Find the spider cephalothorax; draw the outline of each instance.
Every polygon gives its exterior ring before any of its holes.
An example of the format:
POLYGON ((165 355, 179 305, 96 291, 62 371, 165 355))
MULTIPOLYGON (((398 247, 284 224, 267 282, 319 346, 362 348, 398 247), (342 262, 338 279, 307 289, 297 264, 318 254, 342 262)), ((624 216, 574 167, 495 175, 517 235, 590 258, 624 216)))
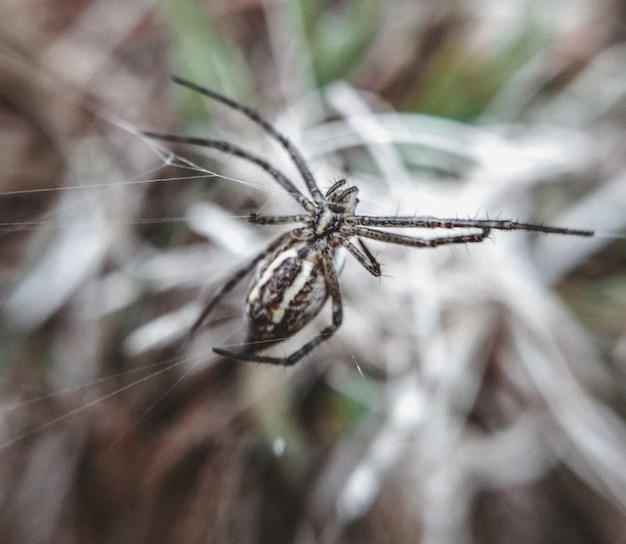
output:
POLYGON ((381 217, 356 215, 358 189, 354 186, 346 187, 345 179, 339 180, 323 195, 303 157, 291 142, 255 111, 212 91, 180 78, 174 81, 239 111, 256 123, 278 142, 289 155, 304 180, 311 198, 306 196, 280 171, 263 158, 226 141, 187 136, 144 132, 147 137, 168 141, 210 147, 256 164, 268 173, 298 202, 305 212, 297 215, 276 216, 250 215, 249 222, 260 225, 301 224, 295 228, 281 235, 243 267, 235 272, 210 301, 191 328, 190 335, 198 329, 220 301, 247 275, 256 268, 248 293, 246 305, 247 337, 243 347, 233 350, 214 348, 215 353, 242 360, 291 366, 336 332, 341 324, 343 313, 338 275, 343 262, 341 251, 347 251, 374 276, 380 276, 380 265, 364 243, 366 239, 414 247, 435 247, 446 244, 475 243, 483 241, 491 230, 521 230, 592 237, 593 231, 562 228, 506 220, 450 219, 422 216, 395 216, 381 217), (319 333, 287 357, 274 357, 258 354, 262 349, 291 337, 309 323, 320 311, 329 297, 332 302, 332 321, 319 333), (379 230, 389 228, 462 229, 471 232, 428 238, 424 238, 379 230))

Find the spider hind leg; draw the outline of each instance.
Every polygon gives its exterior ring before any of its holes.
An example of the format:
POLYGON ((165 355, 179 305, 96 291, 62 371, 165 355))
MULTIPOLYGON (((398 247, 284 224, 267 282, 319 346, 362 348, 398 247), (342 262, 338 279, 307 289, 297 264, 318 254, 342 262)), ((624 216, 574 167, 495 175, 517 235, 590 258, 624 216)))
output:
POLYGON ((237 350, 229 350, 217 347, 212 348, 214 352, 221 356, 236 360, 248 362, 255 362, 265 364, 271 364, 279 366, 293 366, 320 344, 330 338, 338 328, 341 322, 341 310, 340 303, 338 308, 337 303, 333 300, 333 323, 327 327, 311 340, 294 352, 287 356, 283 357, 279 357, 260 355, 250 348, 251 343, 237 350))
MULTIPOLYGON (((221 348, 213 348, 214 352, 225 357, 242 361, 262 363, 286 366, 292 366, 312 351, 320 344, 330 338, 341 325, 343 317, 343 310, 338 279, 332 252, 327 247, 320 255, 324 279, 328 295, 332 302, 332 319, 331 324, 325 327, 321 332, 288 356, 282 357, 276 357, 256 354, 256 352, 269 346, 281 342, 292 334, 288 329, 279 338, 271 338, 262 334, 262 330, 249 330, 247 343, 241 349, 229 350, 221 348)), ((308 315, 302 325, 292 332, 294 333, 308 323, 318 313, 318 309, 309 310, 308 315)), ((308 309, 305 307, 302 311, 306 314, 308 309)), ((319 310, 324 302, 322 301, 319 310)))

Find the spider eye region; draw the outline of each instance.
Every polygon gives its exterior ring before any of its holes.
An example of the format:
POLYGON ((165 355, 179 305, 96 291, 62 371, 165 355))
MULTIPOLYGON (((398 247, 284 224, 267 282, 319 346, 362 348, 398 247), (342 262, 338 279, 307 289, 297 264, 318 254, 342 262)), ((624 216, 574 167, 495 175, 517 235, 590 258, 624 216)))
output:
POLYGON ((328 297, 328 293, 319 250, 302 242, 295 242, 273 254, 259 265, 249 289, 246 307, 246 315, 248 326, 246 341, 250 343, 280 341, 295 334, 311 321, 320 311, 328 297))

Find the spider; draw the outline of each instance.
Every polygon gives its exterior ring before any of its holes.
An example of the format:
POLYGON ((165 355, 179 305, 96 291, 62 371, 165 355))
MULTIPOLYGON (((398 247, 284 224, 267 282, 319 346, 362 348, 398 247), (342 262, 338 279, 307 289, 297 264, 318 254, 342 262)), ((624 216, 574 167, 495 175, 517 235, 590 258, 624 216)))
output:
POLYGON ((333 335, 342 324, 343 313, 340 287, 338 278, 343 262, 339 249, 345 249, 375 278, 381 275, 381 266, 362 240, 366 239, 418 248, 432 248, 448 244, 479 243, 486 239, 492 230, 521 230, 579 236, 592 236, 594 231, 563 228, 508 220, 450 219, 422 216, 368 216, 356 214, 358 187, 347 185, 346 178, 335 182, 326 192, 322 193, 300 151, 256 111, 213 91, 179 77, 172 77, 173 81, 242 113, 259 126, 284 149, 300 173, 310 195, 306 196, 280 171, 263 158, 226 141, 181 135, 144 132, 145 137, 176 143, 188 144, 213 148, 255 164, 268 173, 303 209, 303 213, 281 216, 249 215, 249 222, 258 225, 300 224, 295 228, 282 234, 242 267, 234 272, 206 306, 190 329, 187 339, 193 335, 219 303, 243 278, 256 269, 248 291, 246 302, 247 335, 243 347, 233 350, 214 347, 214 353, 237 360, 288 366, 293 365, 333 335), (258 354, 265 348, 283 341, 292 336, 312 321, 325 304, 329 297, 332 303, 332 321, 323 330, 292 353, 282 358, 258 354), (389 228, 464 229, 465 233, 429 238, 423 238, 379 230, 389 228))

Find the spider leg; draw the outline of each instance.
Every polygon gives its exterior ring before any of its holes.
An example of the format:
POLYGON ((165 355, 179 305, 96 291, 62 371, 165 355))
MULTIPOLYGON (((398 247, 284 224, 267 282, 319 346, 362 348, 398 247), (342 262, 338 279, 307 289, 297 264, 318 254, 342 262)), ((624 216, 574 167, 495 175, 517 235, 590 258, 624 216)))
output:
POLYGON ((349 239, 342 236, 337 236, 336 238, 343 247, 347 249, 358 262, 375 277, 379 277, 381 274, 380 264, 374 257, 369 250, 359 238, 359 242, 363 251, 359 250, 349 239))
POLYGON ((287 232, 280 236, 275 240, 264 250, 258 254, 250 261, 233 273, 229 279, 208 303, 190 329, 182 345, 187 343, 220 301, 265 257, 279 247, 285 244, 289 239, 293 238, 293 232, 287 232))
POLYGON ((364 227, 352 227, 353 235, 380 241, 390 243, 415 247, 436 247, 447 244, 468 243, 475 243, 482 242, 489 234, 490 228, 482 228, 481 232, 477 233, 430 238, 421 238, 392 233, 382 232, 372 229, 364 227))
POLYGON ((278 225, 292 223, 307 223, 311 219, 309 215, 274 216, 267 216, 251 213, 248 218, 249 223, 264 225, 278 225))
POLYGON ((263 363, 284 366, 291 366, 295 364, 303 357, 309 353, 321 343, 329 339, 341 325, 343 318, 343 309, 340 289, 338 277, 333 262, 332 253, 328 247, 322 251, 322 262, 328 291, 332 301, 332 321, 330 325, 326 327, 316 336, 293 353, 286 357, 274 357, 255 354, 250 348, 237 351, 232 351, 220 348, 213 348, 214 352, 220 355, 234 359, 250 362, 263 363))
POLYGON ((377 262, 376 258, 374 257, 372 253, 366 245, 361 239, 357 239, 359 244, 361 247, 364 253, 368 258, 371 262, 377 262))
POLYGON ((307 199, 284 174, 272 166, 269 162, 258 156, 226 141, 172 134, 164 134, 145 131, 141 133, 148 138, 175 143, 187 144, 216 149, 224 153, 239 157, 249 162, 256 164, 269 174, 306 210, 310 211, 314 208, 314 204, 307 199))
POLYGON ((284 135, 279 132, 264 118, 259 113, 252 109, 238 103, 216 92, 179 77, 175 76, 171 78, 174 82, 222 103, 229 107, 242 113, 262 128, 268 134, 276 140, 289 155, 292 161, 300 173, 311 195, 316 202, 323 202, 324 200, 322 193, 316 184, 312 173, 308 167, 304 158, 299 151, 284 135))
POLYGON ((384 217, 354 216, 347 221, 347 223, 360 226, 377 227, 416 228, 473 228, 499 230, 520 230, 560 234, 580 236, 593 236, 595 231, 589 230, 573 229, 537 224, 522 223, 517 221, 505 220, 480 220, 448 218, 440 218, 425 216, 390 216, 384 217))

